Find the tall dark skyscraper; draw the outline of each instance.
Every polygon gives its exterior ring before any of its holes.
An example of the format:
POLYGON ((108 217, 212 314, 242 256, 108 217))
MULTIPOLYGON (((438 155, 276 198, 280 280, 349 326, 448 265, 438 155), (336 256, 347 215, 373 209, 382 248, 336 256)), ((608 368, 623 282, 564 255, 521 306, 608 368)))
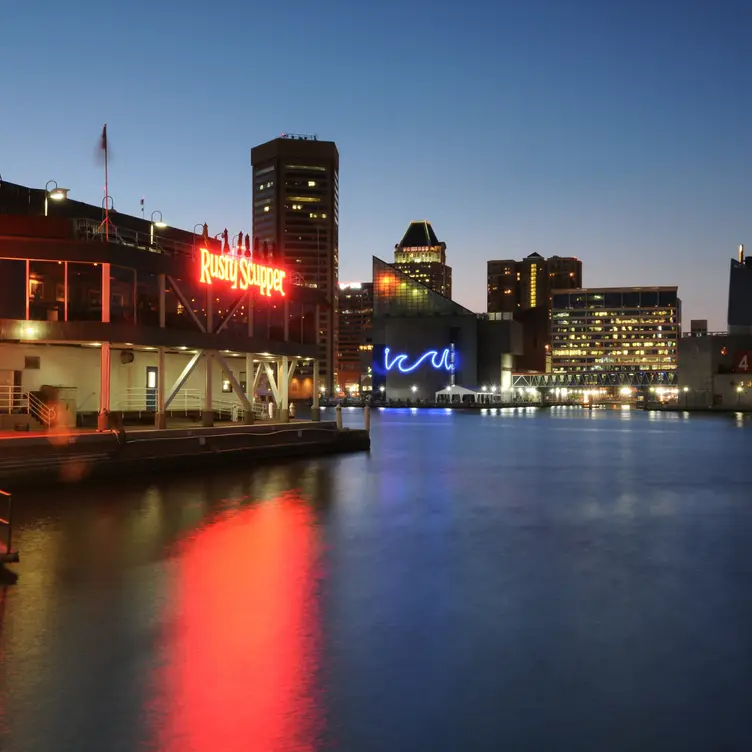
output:
POLYGON ((582 287, 582 263, 578 258, 553 256, 547 259, 535 252, 521 261, 509 260, 492 260, 487 262, 487 311, 494 313, 507 312, 514 313, 542 306, 550 307, 551 290, 576 289, 582 287))
POLYGON ((327 307, 320 312, 321 362, 321 384, 330 394, 333 390, 337 342, 337 315, 339 248, 338 243, 339 155, 335 142, 317 140, 311 136, 285 135, 251 149, 251 162, 253 173, 253 236, 261 254, 266 248, 272 260, 286 268, 293 282, 318 289, 326 293, 327 307))
POLYGON ((551 366, 550 343, 550 323, 552 291, 580 288, 582 284, 582 263, 578 258, 553 256, 547 259, 536 252, 519 261, 513 260, 491 260, 487 262, 487 309, 489 313, 508 315, 523 325, 523 355, 516 360, 519 370, 542 372, 548 372, 551 366))
POLYGON ((451 299, 452 289, 452 270, 446 263, 446 244, 439 241, 429 221, 413 221, 409 226, 402 239, 395 247, 394 266, 410 277, 419 281, 430 289, 451 299))

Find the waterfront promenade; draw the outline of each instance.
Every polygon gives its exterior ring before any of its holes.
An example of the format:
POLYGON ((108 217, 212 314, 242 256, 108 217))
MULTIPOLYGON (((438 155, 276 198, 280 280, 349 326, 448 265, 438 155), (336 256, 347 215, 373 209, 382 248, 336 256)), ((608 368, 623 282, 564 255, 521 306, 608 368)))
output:
MULTIPOLYGON (((497 411, 474 415, 448 411, 374 410, 372 452, 225 467, 211 472, 166 474, 19 492, 14 497, 17 509, 15 541, 23 556, 0 587, 0 749, 42 752, 53 749, 166 752, 331 750, 335 752, 551 750, 747 750, 752 734, 749 706, 752 568, 751 424, 739 417, 562 408, 497 411)), ((362 426, 362 412, 344 410, 345 425, 362 426)))

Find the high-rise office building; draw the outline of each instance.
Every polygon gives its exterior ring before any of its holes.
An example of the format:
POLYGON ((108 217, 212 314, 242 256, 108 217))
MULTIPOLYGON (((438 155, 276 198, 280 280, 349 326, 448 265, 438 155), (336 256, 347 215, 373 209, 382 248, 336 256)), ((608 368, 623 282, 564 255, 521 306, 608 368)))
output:
POLYGON ((323 291, 327 302, 326 309, 320 312, 319 322, 321 353, 320 383, 330 394, 333 388, 337 345, 337 310, 339 253, 338 240, 338 187, 339 155, 335 142, 321 141, 311 136, 285 135, 251 149, 251 162, 253 173, 253 221, 254 251, 264 254, 277 264, 284 266, 294 282, 323 291))
POLYGON ((552 369, 554 373, 574 374, 589 373, 623 373, 653 371, 671 372, 677 369, 678 342, 681 331, 681 305, 676 287, 629 287, 625 288, 595 288, 553 291, 551 331, 552 369))
POLYGON ((509 260, 492 260, 487 262, 487 309, 489 313, 510 314, 523 328, 523 354, 516 360, 519 371, 548 372, 551 366, 550 335, 551 294, 554 289, 580 288, 582 284, 582 263, 578 258, 553 256, 547 259, 535 252, 521 261, 509 260))
POLYGON ((368 385, 368 358, 364 358, 363 351, 367 347, 366 336, 372 325, 373 313, 373 282, 358 283, 340 283, 338 319, 338 344, 337 377, 341 392, 352 394, 363 391, 363 387, 368 385))
POLYGON ((536 252, 520 261, 510 260, 491 260, 487 262, 487 309, 489 313, 514 312, 523 311, 540 306, 550 307, 551 290, 574 289, 582 287, 582 263, 578 258, 553 256, 547 259, 536 252))
POLYGON ((452 270, 446 263, 446 244, 439 241, 429 221, 413 221, 409 226, 402 239, 395 247, 394 266, 407 275, 425 285, 430 289, 451 299, 452 285, 452 270))

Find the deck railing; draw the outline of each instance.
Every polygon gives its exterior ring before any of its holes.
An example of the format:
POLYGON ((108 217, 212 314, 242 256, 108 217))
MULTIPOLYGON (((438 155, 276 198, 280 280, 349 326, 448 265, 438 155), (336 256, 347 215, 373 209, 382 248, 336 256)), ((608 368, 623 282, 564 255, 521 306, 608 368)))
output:
POLYGON ((21 386, 0 386, 0 414, 9 415, 28 415, 32 417, 45 427, 49 429, 56 417, 56 410, 48 405, 33 392, 24 392, 21 386))

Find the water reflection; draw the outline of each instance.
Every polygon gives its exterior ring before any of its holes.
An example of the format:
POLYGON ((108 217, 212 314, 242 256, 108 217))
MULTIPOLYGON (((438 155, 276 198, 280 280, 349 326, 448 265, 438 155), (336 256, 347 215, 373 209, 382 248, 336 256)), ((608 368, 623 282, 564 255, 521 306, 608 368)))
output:
POLYGON ((23 555, 17 584, 0 580, 0 749, 71 750, 311 749, 321 729, 320 715, 310 683, 316 679, 319 619, 316 603, 318 542, 315 516, 324 513, 329 496, 331 468, 324 462, 190 477, 80 486, 54 491, 26 492, 17 508, 17 544, 23 555))
POLYGON ((175 547, 173 554, 179 560, 171 587, 172 599, 164 617, 166 624, 160 652, 165 667, 160 678, 153 722, 160 749, 169 752, 193 750, 312 750, 321 728, 321 711, 316 705, 313 684, 318 661, 319 617, 317 610, 315 569, 318 550, 311 508, 297 493, 290 492, 279 498, 235 511, 232 507, 175 547))

